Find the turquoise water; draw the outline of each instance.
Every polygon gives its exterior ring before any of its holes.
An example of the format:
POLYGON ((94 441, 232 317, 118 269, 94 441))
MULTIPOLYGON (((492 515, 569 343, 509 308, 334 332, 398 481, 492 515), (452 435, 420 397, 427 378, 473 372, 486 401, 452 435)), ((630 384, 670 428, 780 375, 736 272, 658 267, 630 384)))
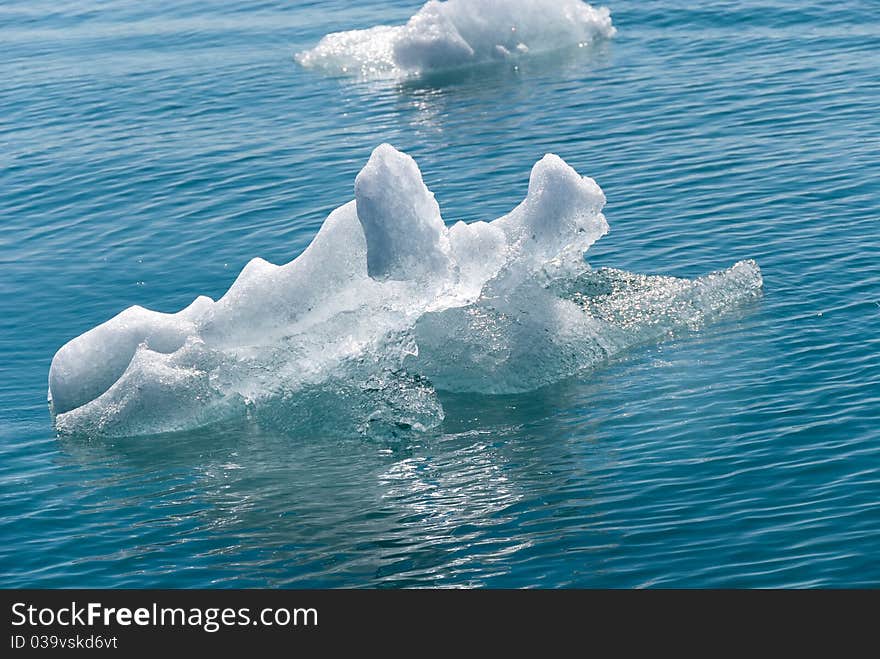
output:
POLYGON ((98 3, 5 2, 0 11, 0 311, 0 584, 11 587, 518 586, 880 586, 880 170, 880 15, 873 0, 834 4, 785 1, 611 2, 617 37, 593 48, 411 81, 338 79, 298 67, 292 56, 330 31, 406 21, 417 2, 240 3, 237 9, 203 0, 158 9, 120 0, 98 3), (755 258, 764 274, 764 297, 702 331, 638 348, 590 372, 529 394, 497 397, 443 395, 446 419, 438 431, 383 437, 276 431, 242 423, 174 435, 117 440, 55 437, 45 400, 51 356, 65 342, 133 304, 175 312, 201 293, 219 298, 251 256, 286 263, 307 245, 330 210, 351 199, 354 176, 382 140, 415 156, 447 219, 482 220, 506 213, 524 196, 530 166, 551 151, 603 186, 611 232, 590 249, 590 264, 689 277, 755 258))

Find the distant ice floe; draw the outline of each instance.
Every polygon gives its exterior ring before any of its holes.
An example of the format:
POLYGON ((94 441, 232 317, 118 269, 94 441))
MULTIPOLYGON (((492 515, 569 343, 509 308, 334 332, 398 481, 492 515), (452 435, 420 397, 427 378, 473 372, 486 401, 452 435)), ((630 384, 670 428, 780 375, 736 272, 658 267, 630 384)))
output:
POLYGON ((436 390, 496 394, 528 391, 582 371, 632 346, 660 338, 680 328, 696 328, 760 293, 763 279, 753 260, 694 280, 589 268, 582 254, 609 229, 602 211, 606 197, 593 179, 580 176, 558 156, 548 154, 532 168, 527 197, 509 213, 491 222, 445 224, 413 158, 386 144, 377 147, 355 182, 355 199, 330 214, 306 251, 281 267, 257 258, 247 264, 225 295, 216 301, 201 296, 179 313, 165 314, 135 306, 65 344, 54 357, 49 374, 49 397, 59 433, 124 436, 192 429, 224 419, 247 416, 289 428, 347 432, 382 432, 381 428, 430 428, 442 422, 444 412, 436 390))
POLYGON ((608 8, 597 8, 578 0, 429 0, 405 25, 376 27, 328 34, 313 48, 297 54, 296 59, 302 66, 318 68, 337 73, 371 76, 387 74, 415 74, 455 68, 488 61, 513 59, 528 54, 541 53, 585 45, 613 36, 615 32, 608 8))

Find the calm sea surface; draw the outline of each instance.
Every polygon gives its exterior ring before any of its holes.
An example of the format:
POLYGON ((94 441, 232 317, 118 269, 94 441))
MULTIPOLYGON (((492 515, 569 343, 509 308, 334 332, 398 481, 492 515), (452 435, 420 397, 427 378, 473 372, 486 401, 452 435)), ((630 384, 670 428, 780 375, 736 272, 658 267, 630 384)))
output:
POLYGON ((410 82, 335 79, 297 66, 292 56, 330 31, 406 21, 419 2, 223 2, 208 0, 166 3, 5 0, 0 8, 0 418, 0 585, 9 587, 662 586, 880 586, 880 13, 877 2, 616 0, 610 4, 618 35, 610 43, 569 54, 410 82), (637 349, 601 368, 526 396, 444 398, 447 417, 440 431, 396 438, 284 435, 248 426, 127 440, 56 438, 45 400, 51 356, 64 342, 133 304, 174 312, 202 293, 218 298, 253 255, 286 263, 307 245, 329 211, 353 197, 353 179, 375 146, 385 140, 416 157, 448 220, 492 219, 522 199, 533 162, 554 151, 605 189, 612 232, 589 251, 591 264, 691 277, 754 257, 765 275, 764 298, 702 332, 637 349))

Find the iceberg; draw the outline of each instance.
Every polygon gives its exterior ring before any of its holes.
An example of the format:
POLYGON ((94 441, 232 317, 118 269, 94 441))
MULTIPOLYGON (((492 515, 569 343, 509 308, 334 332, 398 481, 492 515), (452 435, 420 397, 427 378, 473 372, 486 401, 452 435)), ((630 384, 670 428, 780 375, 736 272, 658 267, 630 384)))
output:
POLYGON ((615 32, 608 8, 597 8, 578 0, 429 0, 405 25, 376 27, 328 34, 313 48, 296 54, 295 58, 303 66, 323 69, 335 73, 369 76, 395 74, 414 75, 492 61, 510 60, 526 55, 582 46, 614 36, 615 32))
POLYGON ((365 432, 380 428, 428 429, 442 422, 444 414, 438 391, 496 394, 526 392, 581 372, 639 343, 657 340, 680 329, 696 329, 761 293, 761 271, 753 261, 741 261, 728 269, 695 279, 641 275, 588 265, 583 254, 610 229, 602 211, 606 198, 594 179, 583 177, 556 155, 547 155, 532 167, 526 198, 509 213, 492 221, 447 225, 414 160, 386 143, 376 148, 355 181, 355 199, 330 213, 308 248, 284 266, 253 258, 218 301, 202 296, 178 313, 166 314, 135 306, 65 344, 53 358, 49 374, 49 401, 59 433, 113 436, 133 436, 191 429, 231 418, 252 418, 287 426, 365 432))

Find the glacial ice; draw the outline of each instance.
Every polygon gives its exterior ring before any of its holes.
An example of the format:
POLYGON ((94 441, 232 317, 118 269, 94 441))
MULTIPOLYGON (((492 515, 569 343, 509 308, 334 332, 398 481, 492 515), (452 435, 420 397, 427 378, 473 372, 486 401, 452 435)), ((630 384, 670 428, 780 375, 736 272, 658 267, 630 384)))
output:
POLYGON ((538 53, 585 45, 615 35, 608 8, 597 8, 578 0, 429 0, 405 25, 383 26, 328 34, 313 48, 297 54, 296 59, 302 66, 320 68, 338 73, 368 76, 386 74, 414 74, 455 68, 477 63, 515 58, 528 53, 538 53))
POLYGON ((49 397, 58 432, 91 435, 128 436, 183 430, 244 416, 286 427, 368 432, 377 427, 429 428, 442 422, 444 411, 436 391, 500 394, 528 391, 587 369, 632 346, 661 338, 679 329, 697 328, 761 292, 760 268, 750 260, 695 280, 634 274, 608 268, 590 269, 582 254, 609 229, 602 211, 606 198, 596 182, 577 173, 556 155, 547 155, 533 166, 526 198, 508 214, 493 221, 446 226, 414 160, 385 143, 376 148, 355 182, 355 199, 332 212, 304 253, 281 267, 257 258, 248 263, 224 296, 215 301, 203 296, 175 315, 133 307, 67 343, 55 355, 49 372, 49 397))

